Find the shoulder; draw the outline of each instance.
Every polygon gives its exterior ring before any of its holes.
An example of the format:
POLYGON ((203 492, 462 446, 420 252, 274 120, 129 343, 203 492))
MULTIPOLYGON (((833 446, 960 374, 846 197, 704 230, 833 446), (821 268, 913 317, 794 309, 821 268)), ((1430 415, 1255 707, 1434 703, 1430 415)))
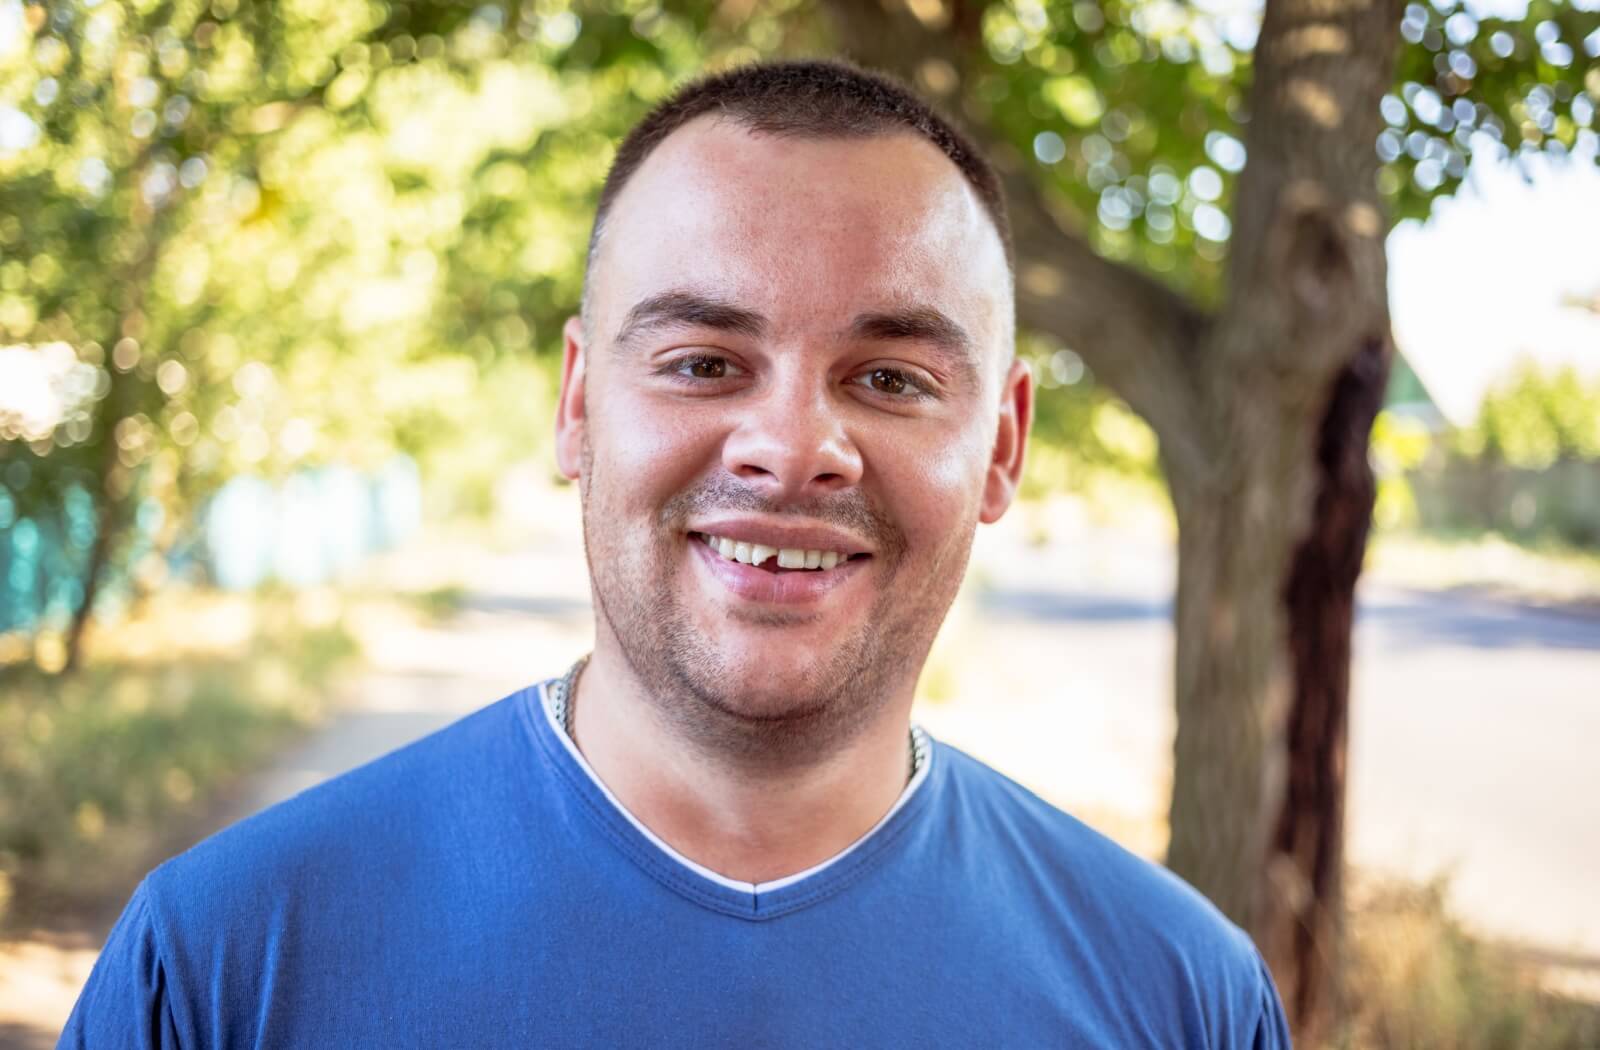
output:
POLYGON ((137 888, 109 936, 61 1034, 58 1045, 63 1048, 93 1048, 135 1046, 164 1048, 181 1046, 183 1041, 174 1026, 169 1000, 162 951, 150 915, 145 886, 137 888))
MULTIPOLYGON (((1145 993, 1162 987, 1183 1002, 1192 1019, 1213 1035, 1212 1045, 1238 1045, 1241 1032, 1281 1028, 1281 1010, 1268 973, 1250 937, 1194 888, 1167 869, 1134 854, 1002 774, 957 749, 940 744, 940 758, 948 763, 949 796, 958 813, 951 827, 970 840, 971 851, 1003 867, 1010 886, 1023 898, 1035 919, 1061 937, 1088 944, 1106 971, 1139 983, 1145 993)), ((1269 1038, 1257 1045, 1276 1046, 1269 1038)))
POLYGON ((389 925, 412 923, 441 897, 452 899, 469 893, 458 856, 496 833, 494 821, 512 808, 499 796, 527 795, 529 760, 523 691, 494 703, 422 739, 230 826, 153 870, 136 891, 98 961, 62 1045, 133 1046, 133 1033, 161 1031, 159 1046, 206 1045, 226 1040, 211 1028, 223 1017, 236 1017, 247 1028, 261 1016, 258 989, 287 988, 297 976, 334 965, 330 959, 358 959, 389 925))
POLYGON ((146 880, 148 903, 158 923, 176 922, 190 929, 281 909, 287 901, 304 901, 307 887, 316 887, 323 896, 343 885, 361 885, 392 870, 415 867, 435 845, 441 827, 469 827, 471 814, 494 806, 483 794, 515 791, 504 771, 526 766, 527 751, 519 691, 413 743, 320 784, 226 828, 158 867, 146 880))
POLYGON ((1138 856, 1016 782, 956 748, 940 744, 940 758, 948 763, 949 793, 961 812, 962 833, 986 838, 985 846, 1011 863, 1027 862, 1053 885, 1060 885, 1077 907, 1113 910, 1119 922, 1148 926, 1176 940, 1229 949, 1249 943, 1243 933, 1200 894, 1169 870, 1138 856))

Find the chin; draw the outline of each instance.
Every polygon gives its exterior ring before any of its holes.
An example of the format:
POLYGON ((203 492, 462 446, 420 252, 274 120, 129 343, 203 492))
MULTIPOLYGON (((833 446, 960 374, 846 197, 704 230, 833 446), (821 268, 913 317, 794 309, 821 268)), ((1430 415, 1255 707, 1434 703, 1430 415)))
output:
POLYGON ((742 738, 745 746, 756 741, 769 748, 784 739, 792 746, 839 737, 860 721, 872 703, 851 689, 859 680, 844 672, 845 665, 860 665, 843 647, 812 648, 792 640, 769 637, 744 645, 698 646, 696 651, 677 650, 676 676, 681 688, 675 713, 697 731, 711 733, 726 745, 742 738))
MULTIPOLYGON (((746 666, 745 671, 719 675, 714 680, 698 683, 700 690, 707 700, 730 714, 755 721, 769 721, 811 717, 835 699, 839 691, 819 660, 764 662, 758 667, 746 666)), ((739 662, 733 661, 723 666, 737 667, 739 662)))

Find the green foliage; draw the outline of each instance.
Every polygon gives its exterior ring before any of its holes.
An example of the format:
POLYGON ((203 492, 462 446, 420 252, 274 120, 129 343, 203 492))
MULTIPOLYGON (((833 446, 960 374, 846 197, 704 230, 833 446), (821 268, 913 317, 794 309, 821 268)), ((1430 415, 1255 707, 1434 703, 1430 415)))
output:
POLYGON ((433 588, 417 595, 415 600, 422 612, 432 620, 445 620, 459 612, 468 596, 468 591, 460 585, 450 584, 433 588))
POLYGON ((1036 419, 1032 430, 1022 494, 1031 499, 1064 490, 1083 495, 1099 480, 1108 476, 1159 482, 1158 444, 1154 432, 1118 398, 1103 386, 1075 353, 1024 332, 1020 354, 1029 364, 1036 381, 1036 419))
POLYGON ((1561 460, 1600 461, 1600 379, 1586 379, 1571 366, 1548 373, 1529 363, 1518 370, 1509 381, 1490 392, 1483 401, 1477 421, 1455 437, 1455 450, 1463 456, 1532 469, 1544 469, 1561 460))
POLYGON ((982 32, 990 64, 968 91, 965 110, 1010 142, 1041 183, 1053 205, 1105 255, 1136 262, 1195 294, 1208 295, 1219 282, 1229 228, 1226 212, 1232 181, 1245 161, 1240 128, 1254 28, 1246 21, 1181 5, 1122 0, 1097 3, 997 3, 986 6, 982 32))
POLYGON ((1427 460, 1434 446, 1433 437, 1426 425, 1414 417, 1385 409, 1377 415, 1369 440, 1369 457, 1378 481, 1373 519, 1379 527, 1388 530, 1415 526, 1420 518, 1414 492, 1407 477, 1427 460))
POLYGON ((1388 127, 1376 146, 1388 166, 1380 181, 1396 219, 1426 216, 1433 198, 1453 191, 1464 177, 1468 161, 1476 156, 1525 156, 1537 151, 1562 156, 1578 149, 1595 161, 1594 113, 1600 102, 1600 70, 1593 61, 1600 52, 1600 8, 1548 0, 1531 0, 1522 19, 1477 18, 1464 4, 1447 1, 1435 4, 1408 3, 1400 28, 1403 39, 1397 90, 1383 100, 1382 111, 1388 127))
POLYGON ((1378 474, 1384 475, 1413 470, 1420 466, 1429 455, 1433 442, 1432 435, 1425 424, 1413 417, 1384 409, 1375 419, 1369 446, 1378 474))
MULTIPOLYGON (((1244 167, 1248 93, 1258 20, 1249 13, 1153 0, 1106 0, 1070 3, 1011 0, 984 5, 982 27, 988 61, 961 101, 968 116, 999 132, 1038 179, 1058 211, 1105 255, 1134 262, 1204 300, 1216 295, 1232 227, 1228 217, 1238 174, 1244 167)), ((1457 188, 1473 156, 1582 153, 1593 164, 1600 142, 1593 129, 1595 108, 1600 105, 1600 8, 1548 0, 1534 0, 1521 20, 1479 19, 1454 0, 1409 3, 1397 31, 1401 45, 1396 84, 1381 106, 1388 127, 1374 146, 1386 165, 1379 180, 1393 220, 1426 215, 1432 200, 1457 188)))

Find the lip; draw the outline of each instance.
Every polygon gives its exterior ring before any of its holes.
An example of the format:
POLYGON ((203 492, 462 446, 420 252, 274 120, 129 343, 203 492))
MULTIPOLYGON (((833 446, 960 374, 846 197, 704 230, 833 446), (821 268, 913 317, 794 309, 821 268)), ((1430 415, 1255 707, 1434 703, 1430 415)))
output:
POLYGON ((775 573, 724 558, 700 539, 691 537, 687 541, 693 554, 718 583, 740 598, 753 602, 787 605, 802 605, 820 602, 833 591, 853 578, 870 563, 870 558, 841 562, 830 570, 775 573))
POLYGON ((689 527, 689 531, 781 549, 833 551, 844 555, 873 554, 872 545, 849 533, 819 525, 801 526, 771 521, 755 517, 725 517, 693 523, 689 527))

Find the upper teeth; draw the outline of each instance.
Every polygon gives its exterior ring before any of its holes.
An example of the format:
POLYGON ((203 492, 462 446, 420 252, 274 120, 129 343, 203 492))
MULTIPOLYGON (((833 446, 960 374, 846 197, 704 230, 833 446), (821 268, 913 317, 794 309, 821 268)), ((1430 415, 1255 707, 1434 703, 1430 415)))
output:
POLYGON ((839 563, 848 559, 848 554, 832 551, 811 550, 792 548, 777 548, 703 534, 705 543, 724 557, 742 563, 759 566, 776 555, 779 568, 800 569, 832 569, 839 563))

